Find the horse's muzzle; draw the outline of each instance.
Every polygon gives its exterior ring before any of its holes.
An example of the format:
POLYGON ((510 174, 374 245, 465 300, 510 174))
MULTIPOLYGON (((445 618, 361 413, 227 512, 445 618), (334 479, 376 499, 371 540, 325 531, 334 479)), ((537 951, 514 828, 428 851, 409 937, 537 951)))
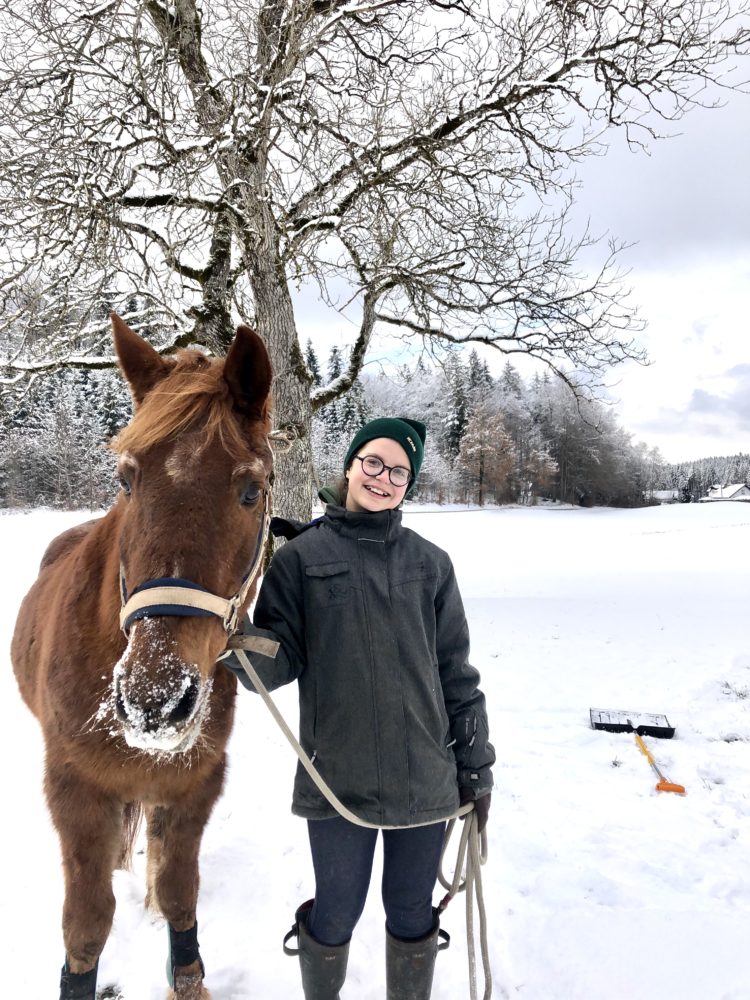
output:
POLYGON ((165 727, 177 727, 187 722, 193 713, 198 700, 199 686, 199 678, 190 678, 187 688, 178 699, 170 699, 161 704, 150 702, 134 711, 129 711, 122 690, 122 681, 120 677, 115 684, 115 712, 119 721, 127 724, 132 723, 134 716, 144 733, 154 733, 165 727))
POLYGON ((192 747, 199 733, 206 711, 211 685, 211 680, 203 680, 195 669, 185 665, 181 670, 154 677, 137 665, 128 670, 123 668, 116 672, 112 691, 115 716, 122 726, 122 733, 129 746, 151 752, 184 752, 192 747))

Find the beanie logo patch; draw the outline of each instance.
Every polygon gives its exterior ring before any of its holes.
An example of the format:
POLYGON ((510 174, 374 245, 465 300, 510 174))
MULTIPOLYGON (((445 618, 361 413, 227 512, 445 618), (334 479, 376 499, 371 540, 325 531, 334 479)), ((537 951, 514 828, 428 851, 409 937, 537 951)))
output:
POLYGON ((407 435, 406 440, 411 447, 414 453, 415 451, 415 454, 417 450, 415 445, 411 437, 407 435))

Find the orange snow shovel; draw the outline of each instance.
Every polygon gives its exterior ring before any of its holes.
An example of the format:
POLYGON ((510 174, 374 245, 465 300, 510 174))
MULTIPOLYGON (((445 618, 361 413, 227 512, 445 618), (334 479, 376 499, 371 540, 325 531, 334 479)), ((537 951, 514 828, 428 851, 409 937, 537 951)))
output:
POLYGON ((590 709, 591 728, 613 732, 634 732, 638 748, 646 757, 659 779, 655 787, 659 791, 672 792, 685 795, 686 791, 683 786, 669 781, 660 770, 652 754, 641 736, 646 735, 653 737, 671 739, 675 733, 675 728, 670 725, 667 716, 639 713, 590 709))
POLYGON ((640 750, 647 758, 652 768, 660 779, 655 786, 657 791, 672 792, 682 794, 686 793, 684 786, 672 782, 667 779, 658 767, 652 754, 646 745, 639 733, 635 730, 635 740, 640 750))

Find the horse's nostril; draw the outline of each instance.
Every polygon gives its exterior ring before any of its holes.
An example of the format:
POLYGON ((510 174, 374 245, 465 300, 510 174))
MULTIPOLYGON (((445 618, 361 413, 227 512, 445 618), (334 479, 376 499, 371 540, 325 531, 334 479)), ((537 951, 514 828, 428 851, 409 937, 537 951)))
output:
POLYGON ((185 721, 190 718, 195 708, 198 699, 199 687, 197 680, 191 679, 182 697, 170 714, 168 721, 172 724, 177 724, 185 721))
POLYGON ((119 680, 118 681, 115 690, 115 713, 119 721, 124 722, 127 718, 127 714, 119 680))
POLYGON ((145 733, 152 733, 156 732, 160 729, 162 720, 160 711, 158 707, 148 707, 142 709, 142 728, 145 733))

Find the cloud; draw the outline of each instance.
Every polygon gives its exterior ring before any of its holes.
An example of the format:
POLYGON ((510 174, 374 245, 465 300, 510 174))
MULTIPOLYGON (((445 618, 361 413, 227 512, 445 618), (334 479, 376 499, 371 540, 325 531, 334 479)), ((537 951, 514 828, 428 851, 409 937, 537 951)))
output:
POLYGON ((723 381, 731 383, 725 392, 712 392, 699 388, 693 390, 686 410, 686 414, 714 414, 732 421, 737 429, 750 432, 750 364, 743 363, 734 366, 724 373, 723 381))
POLYGON ((649 150, 632 152, 619 134, 609 133, 610 147, 603 156, 587 159, 578 170, 581 187, 577 199, 580 214, 590 218, 593 232, 605 230, 633 245, 625 257, 628 264, 672 269, 685 260, 710 257, 718 249, 724 254, 750 246, 747 220, 750 215, 750 187, 747 183, 747 164, 750 160, 750 131, 746 125, 750 114, 750 94, 713 91, 708 99, 718 98, 725 106, 711 109, 695 108, 673 129, 680 132, 671 138, 651 142, 649 150))
POLYGON ((701 414, 726 412, 728 405, 728 401, 725 397, 721 397, 707 392, 701 389, 696 389, 693 392, 686 410, 687 413, 697 413, 701 414))
POLYGON ((705 378, 702 385, 694 385, 683 405, 670 405, 663 400, 637 422, 637 433, 657 443, 664 457, 672 462, 750 451, 750 364, 740 363, 712 377, 705 378))
POLYGON ((694 416, 701 418, 712 416, 729 419, 739 428, 750 431, 750 364, 740 364, 732 367, 720 377, 722 383, 731 383, 725 391, 709 391, 704 388, 694 388, 688 402, 683 410, 672 410, 675 419, 694 416))
POLYGON ((702 458, 750 452, 750 429, 740 421, 734 412, 707 412, 661 409, 651 417, 640 422, 635 436, 651 446, 656 445, 663 459, 672 463, 690 461, 702 458))

